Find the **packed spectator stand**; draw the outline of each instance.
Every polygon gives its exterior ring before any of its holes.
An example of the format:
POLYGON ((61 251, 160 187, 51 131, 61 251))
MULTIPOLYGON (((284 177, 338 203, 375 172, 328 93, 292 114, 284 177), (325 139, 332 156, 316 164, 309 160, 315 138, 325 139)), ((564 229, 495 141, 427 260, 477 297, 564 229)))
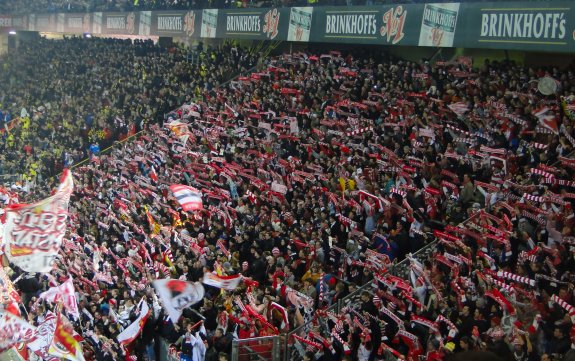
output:
POLYGON ((441 359, 466 350, 489 350, 505 360, 572 359, 574 299, 573 176, 574 69, 526 69, 509 62, 487 62, 474 70, 465 56, 450 62, 416 63, 362 53, 290 54, 257 60, 242 49, 229 47, 207 51, 201 66, 188 65, 179 48, 163 49, 148 43, 90 39, 71 39, 61 42, 42 40, 19 48, 20 55, 3 59, 2 114, 17 114, 21 119, 3 133, 4 157, 2 168, 39 178, 32 192, 4 190, 5 197, 37 198, 46 193, 45 179, 89 156, 91 161, 73 169, 76 186, 70 205, 70 222, 61 257, 50 274, 28 275, 11 266, 4 268, 21 293, 23 312, 35 326, 42 323, 51 304, 37 299, 40 293, 73 277, 82 319, 72 322, 82 337, 85 359, 118 360, 125 354, 157 360, 159 336, 171 343, 182 359, 228 359, 233 339, 289 333, 290 359, 353 360, 441 359), (224 276, 243 275, 242 285, 230 292, 207 286, 205 298, 174 323, 167 317, 150 284, 153 279, 172 278, 195 282, 211 271, 224 276), (153 307, 137 340, 123 349, 115 339, 135 318, 134 310, 142 297, 153 307), (203 211, 184 212, 168 188, 180 182, 203 191, 203 211), (558 81, 556 94, 544 96, 536 83, 546 75, 558 81), (338 314, 328 308, 364 284, 357 300, 344 303, 338 314), (393 263, 407 258, 410 267, 403 277, 392 277, 393 263), (145 131, 104 154, 98 150, 141 130, 145 131), (96 130, 110 129, 108 143, 93 138, 96 130), (411 256, 427 244, 432 247, 422 260, 411 256), (50 93, 32 84, 52 84, 50 93), (54 70, 42 73, 39 61, 54 70), (33 174, 29 162, 41 164, 33 174), (258 61, 258 69, 247 72, 258 61))

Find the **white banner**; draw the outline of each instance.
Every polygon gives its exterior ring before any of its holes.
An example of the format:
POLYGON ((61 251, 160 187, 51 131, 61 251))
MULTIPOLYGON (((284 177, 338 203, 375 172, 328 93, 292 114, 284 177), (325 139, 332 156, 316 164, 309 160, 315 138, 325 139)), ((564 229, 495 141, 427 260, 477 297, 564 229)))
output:
POLYGON ((203 285, 198 282, 194 283, 190 282, 172 279, 160 279, 152 282, 155 289, 162 302, 163 305, 173 323, 176 323, 180 317, 184 309, 197 303, 204 298, 205 291, 203 285))
POLYGON ((0 312, 0 350, 4 350, 18 343, 25 342, 32 338, 36 329, 35 327, 31 325, 23 319, 10 313, 0 312))
POLYGON ((48 348, 51 343, 56 327, 57 317, 53 312, 48 311, 45 316, 45 320, 36 328, 36 333, 32 339, 28 344, 28 348, 32 351, 42 359, 46 361, 58 361, 59 359, 48 354, 48 348))
POLYGON ((6 274, 3 268, 0 266, 0 304, 4 304, 4 308, 6 309, 10 303, 20 303, 21 299, 19 294, 9 277, 6 274))
POLYGON ((135 340, 142 330, 145 323, 149 315, 150 311, 148 304, 142 299, 138 305, 140 311, 136 320, 125 329, 117 336, 117 340, 119 343, 128 344, 135 340))
POLYGON ((271 185, 271 190, 282 194, 285 195, 287 192, 287 186, 284 185, 276 182, 274 180, 271 185))
POLYGON ((62 301, 64 307, 74 318, 74 319, 78 320, 80 315, 79 310, 77 305, 77 301, 72 277, 71 277, 59 286, 55 287, 52 287, 46 291, 40 294, 39 298, 44 299, 49 302, 53 303, 57 303, 58 301, 62 301))
POLYGON ((57 255, 66 231, 66 223, 68 215, 68 206, 73 187, 73 181, 70 171, 65 169, 62 182, 54 195, 50 197, 33 204, 22 204, 12 205, 6 208, 6 220, 3 233, 6 255, 11 262, 28 272, 41 272, 46 273, 52 270, 52 262, 57 255))

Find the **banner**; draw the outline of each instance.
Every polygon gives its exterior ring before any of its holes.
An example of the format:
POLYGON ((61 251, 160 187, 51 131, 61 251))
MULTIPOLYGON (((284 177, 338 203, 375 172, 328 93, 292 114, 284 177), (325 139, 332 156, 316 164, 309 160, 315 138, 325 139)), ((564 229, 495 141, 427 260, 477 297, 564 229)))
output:
POLYGON ((100 28, 99 34, 114 34, 133 35, 138 34, 138 18, 139 12, 130 12, 128 13, 101 13, 100 28))
POLYGON ((64 307, 74 318, 74 319, 78 320, 80 315, 77 303, 73 281, 72 277, 71 277, 59 286, 55 287, 52 287, 39 295, 39 299, 43 299, 51 303, 63 302, 62 303, 64 307))
POLYGON ((460 3, 440 3, 438 4, 425 4, 421 25, 419 41, 419 46, 448 47, 453 47, 459 8, 460 3))
POLYGON ((139 303, 137 307, 139 311, 138 316, 132 323, 117 336, 117 342, 124 344, 128 344, 135 340, 142 330, 150 313, 149 305, 142 299, 139 303))
POLYGON ((10 308, 10 304, 18 303, 22 302, 20 296, 9 277, 6 274, 3 268, 0 266, 0 305, 3 305, 4 310, 10 308))
POLYGON ((197 303, 203 299, 205 291, 201 283, 196 282, 196 283, 172 279, 162 279, 153 281, 152 283, 164 307, 173 323, 177 323, 184 309, 197 303))
POLYGON ((290 10, 290 14, 287 38, 288 41, 307 42, 310 40, 311 29, 312 25, 312 19, 314 8, 312 7, 292 7, 290 10))
POLYGON ((270 40, 279 39, 278 34, 286 34, 288 25, 289 10, 285 8, 264 9, 251 8, 247 9, 228 10, 222 13, 218 18, 218 29, 217 38, 244 38, 266 40, 270 40))
POLYGON ((202 13, 201 27, 200 36, 202 38, 215 38, 216 36, 218 20, 218 9, 204 9, 202 13))
POLYGON ((37 326, 36 332, 28 344, 28 348, 31 350, 43 360, 48 361, 59 361, 59 358, 52 356, 48 355, 48 348, 51 343, 56 327, 57 317, 53 312, 49 311, 45 314, 45 320, 37 326))
POLYGON ((503 2, 494 2, 490 3, 479 3, 461 4, 462 13, 465 17, 463 21, 466 27, 461 27, 456 34, 456 46, 487 48, 494 48, 526 50, 571 52, 575 51, 575 10, 572 2, 539 2, 531 4, 527 8, 523 3, 503 2))
POLYGON ((75 14, 58 14, 59 16, 57 27, 66 33, 89 33, 91 30, 91 14, 87 13, 86 14, 79 13, 75 14))
POLYGON ((30 17, 30 24, 29 31, 56 32, 56 20, 57 19, 56 14, 39 14, 35 15, 33 13, 30 17))
POLYGON ((202 282, 207 285, 227 290, 233 290, 237 288, 242 279, 242 275, 228 276, 219 276, 215 274, 211 273, 205 273, 202 282))
POLYGON ((36 328, 23 319, 17 316, 7 312, 0 312, 0 352, 20 343, 29 341, 33 336, 36 330, 36 328))
POLYGON ((203 209, 202 195, 200 191, 192 187, 187 186, 179 184, 172 184, 169 188, 173 195, 181 206, 184 211, 194 211, 203 209))
POLYGON ((396 4, 388 4, 373 6, 333 6, 219 9, 157 11, 63 14, 0 15, 0 28, 9 29, 80 34, 84 33, 153 36, 174 36, 193 39, 212 38, 308 42, 414 46, 507 49, 570 53, 575 52, 575 10, 572 2, 565 1, 539 2, 528 7, 516 2, 484 2, 396 4))
POLYGON ((72 176, 70 170, 65 170, 62 178, 62 182, 54 195, 34 204, 22 204, 12 205, 5 208, 6 214, 6 220, 4 225, 3 240, 5 247, 5 253, 10 261, 25 271, 30 272, 49 272, 52 268, 52 263, 59 251, 66 228, 69 201, 73 188, 72 176))
POLYGON ((192 10, 185 12, 179 11, 158 11, 152 12, 150 32, 153 34, 161 36, 176 36, 199 37, 198 31, 200 22, 199 21, 201 12, 197 11, 192 10))
POLYGON ((314 19, 311 41, 318 42, 332 42, 395 45, 416 45, 419 32, 419 26, 421 19, 421 7, 414 5, 384 5, 375 7, 370 6, 346 7, 337 7, 315 8, 314 19))
POLYGON ((78 336, 74 336, 74 332, 72 326, 60 313, 57 318, 56 326, 53 337, 48 350, 49 354, 56 357, 66 359, 72 361, 83 361, 85 360, 83 355, 81 346, 77 337, 82 338, 78 336))
POLYGON ((0 29, 5 28, 12 30, 24 30, 28 28, 28 15, 0 15, 0 29))

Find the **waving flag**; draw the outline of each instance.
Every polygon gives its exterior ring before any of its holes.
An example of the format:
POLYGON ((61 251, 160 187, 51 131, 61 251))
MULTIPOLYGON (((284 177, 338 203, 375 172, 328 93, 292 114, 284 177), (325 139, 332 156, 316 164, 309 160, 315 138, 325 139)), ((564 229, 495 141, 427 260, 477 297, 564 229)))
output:
POLYGON ((56 326, 54 334, 48 350, 49 354, 54 356, 72 361, 85 361, 82 351, 82 349, 79 342, 81 339, 78 334, 74 335, 73 327, 70 324, 60 313, 57 318, 56 326))
POLYGON ((149 173, 149 176, 152 181, 157 183, 158 181, 158 176, 156 171, 154 167, 155 166, 152 166, 149 173))
POLYGON ((19 343, 27 341, 31 339, 36 331, 35 327, 31 325, 23 319, 17 316, 7 312, 0 312, 0 352, 9 348, 19 343))
POLYGON ((459 116, 461 116, 468 111, 469 111, 469 109, 466 103, 462 102, 456 102, 458 103, 449 104, 448 107, 451 110, 456 114, 459 116))
MULTIPOLYGON (((188 139, 191 133, 189 132, 188 128, 188 124, 176 120, 171 122, 167 125, 167 126, 179 140, 182 144, 182 147, 185 147, 188 139)), ((189 115, 195 116, 197 114, 199 117, 199 113, 195 112, 194 112, 189 115)))
POLYGON ((44 299, 49 302, 54 303, 61 301, 64 307, 74 318, 74 319, 78 320, 80 315, 77 303, 72 277, 71 277, 59 286, 55 287, 52 287, 46 291, 40 294, 39 298, 44 299))
POLYGON ((201 192, 195 188, 179 184, 175 184, 170 186, 170 190, 178 201, 184 211, 188 211, 199 210, 203 209, 202 198, 201 192))
POLYGON ((1 266, 0 269, 0 306, 6 311, 14 310, 13 314, 19 314, 19 310, 17 304, 21 302, 21 299, 19 294, 12 282, 1 266))
POLYGON ((43 360, 50 361, 58 361, 59 359, 48 354, 48 349, 51 343, 52 338, 55 332, 57 320, 57 316, 49 310, 45 316, 44 321, 40 324, 38 326, 34 335, 32 339, 28 344, 28 348, 31 350, 43 360))
POLYGON ((6 255, 11 262, 28 272, 49 272, 52 268, 52 263, 59 251, 66 228, 66 222, 68 215, 68 206, 73 187, 73 181, 70 171, 66 169, 63 174, 61 183, 54 195, 38 202, 33 204, 23 204, 11 205, 6 208, 6 220, 3 231, 6 255))
POLYGON ((138 317, 132 323, 117 336, 117 341, 122 344, 129 344, 136 339, 141 332, 143 328, 150 313, 149 305, 142 299, 139 303, 137 307, 138 311, 138 317))
POLYGON ((184 309, 197 303, 203 299, 205 291, 201 283, 195 283, 172 279, 163 279, 153 281, 152 283, 156 291, 162 302, 163 307, 164 307, 173 323, 176 323, 180 317, 184 309))
POLYGON ((554 114, 549 114, 550 109, 545 107, 545 108, 536 109, 533 114, 538 118, 540 125, 550 130, 555 134, 559 134, 559 129, 556 118, 554 114))
POLYGON ((211 273, 205 273, 202 281, 204 284, 227 290, 233 290, 237 288, 242 279, 242 275, 226 276, 219 276, 215 274, 211 273))

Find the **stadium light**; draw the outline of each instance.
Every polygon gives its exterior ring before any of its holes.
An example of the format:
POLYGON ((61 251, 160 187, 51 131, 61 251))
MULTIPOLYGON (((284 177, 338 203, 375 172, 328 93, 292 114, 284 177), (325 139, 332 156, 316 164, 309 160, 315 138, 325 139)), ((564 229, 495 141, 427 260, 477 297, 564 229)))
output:
POLYGON ((9 33, 9 35, 15 35, 18 33, 14 30, 10 30, 9 33))
POLYGON ((90 33, 84 33, 84 37, 87 38, 91 38, 92 37, 90 33))

